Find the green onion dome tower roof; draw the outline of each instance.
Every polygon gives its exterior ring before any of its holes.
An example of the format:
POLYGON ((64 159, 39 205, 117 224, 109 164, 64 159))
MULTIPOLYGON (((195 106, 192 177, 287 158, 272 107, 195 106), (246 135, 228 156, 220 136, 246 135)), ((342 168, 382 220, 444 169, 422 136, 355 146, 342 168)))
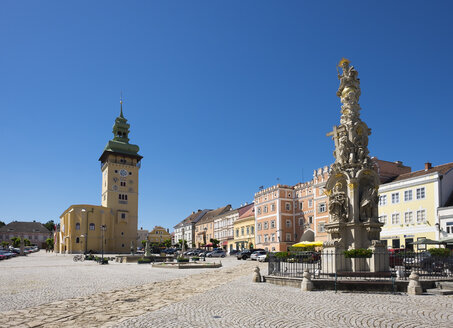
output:
POLYGON ((131 157, 137 158, 138 162, 143 157, 138 154, 139 149, 139 145, 130 144, 129 141, 130 124, 128 124, 126 119, 123 114, 122 103, 122 99, 120 102, 120 114, 115 120, 113 127, 113 131, 114 136, 112 140, 109 140, 99 160, 103 163, 108 153, 113 153, 125 155, 131 157))

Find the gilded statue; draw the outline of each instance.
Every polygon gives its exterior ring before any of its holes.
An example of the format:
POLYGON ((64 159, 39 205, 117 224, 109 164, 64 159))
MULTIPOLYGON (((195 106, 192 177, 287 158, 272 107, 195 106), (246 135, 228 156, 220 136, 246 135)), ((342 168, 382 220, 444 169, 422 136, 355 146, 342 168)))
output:
POLYGON ((342 98, 351 92, 355 92, 356 97, 355 97, 357 101, 360 96, 360 83, 358 77, 358 73, 353 66, 350 66, 350 60, 343 58, 338 65, 337 68, 340 67, 342 68, 342 74, 338 73, 338 77, 340 81, 340 85, 337 92, 337 96, 342 98))

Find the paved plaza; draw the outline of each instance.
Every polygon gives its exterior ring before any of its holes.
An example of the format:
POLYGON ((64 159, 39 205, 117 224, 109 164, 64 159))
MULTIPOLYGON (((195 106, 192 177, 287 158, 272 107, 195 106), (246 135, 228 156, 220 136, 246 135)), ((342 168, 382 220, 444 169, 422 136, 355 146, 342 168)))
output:
MULTIPOLYGON (((73 262, 71 256, 40 253, 0 262, 0 327, 214 327, 453 327, 453 297, 428 295, 419 296, 354 293, 335 293, 331 291, 302 292, 298 289, 262 283, 251 283, 252 273, 256 262, 237 261, 234 257, 222 259, 223 268, 207 270, 183 270, 152 268, 148 265, 126 264, 110 264, 105 267, 92 262, 73 262)), ((259 264, 264 272, 266 264, 259 264)))

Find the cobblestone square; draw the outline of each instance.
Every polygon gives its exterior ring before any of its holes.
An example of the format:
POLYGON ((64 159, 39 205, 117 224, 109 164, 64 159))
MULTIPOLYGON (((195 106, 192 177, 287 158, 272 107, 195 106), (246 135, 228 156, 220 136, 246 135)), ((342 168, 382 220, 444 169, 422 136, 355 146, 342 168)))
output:
MULTIPOLYGON (((71 256, 38 253, 25 257, 1 262, 0 305, 0 326, 5 327, 223 327, 451 327, 453 323, 453 297, 432 295, 412 296, 397 294, 335 293, 331 291, 302 292, 297 288, 281 287, 264 283, 251 283, 252 273, 257 263, 250 261, 238 261, 233 257, 222 259, 223 268, 211 270, 181 270, 153 268, 147 265, 113 263, 105 266, 90 262, 73 262, 71 256)), ((264 274, 266 270, 266 264, 259 264, 264 274)))

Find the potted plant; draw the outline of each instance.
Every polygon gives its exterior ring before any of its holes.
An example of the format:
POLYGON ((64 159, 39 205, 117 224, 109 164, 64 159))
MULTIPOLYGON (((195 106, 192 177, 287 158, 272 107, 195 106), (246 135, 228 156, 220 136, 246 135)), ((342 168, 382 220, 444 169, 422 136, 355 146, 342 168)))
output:
POLYGON ((186 258, 182 256, 180 256, 177 258, 177 262, 180 263, 184 263, 189 262, 189 258, 186 258))
POLYGON ((352 249, 345 251, 344 252, 345 258, 371 258, 372 256, 372 250, 368 249, 364 249, 363 248, 359 249, 352 249))

